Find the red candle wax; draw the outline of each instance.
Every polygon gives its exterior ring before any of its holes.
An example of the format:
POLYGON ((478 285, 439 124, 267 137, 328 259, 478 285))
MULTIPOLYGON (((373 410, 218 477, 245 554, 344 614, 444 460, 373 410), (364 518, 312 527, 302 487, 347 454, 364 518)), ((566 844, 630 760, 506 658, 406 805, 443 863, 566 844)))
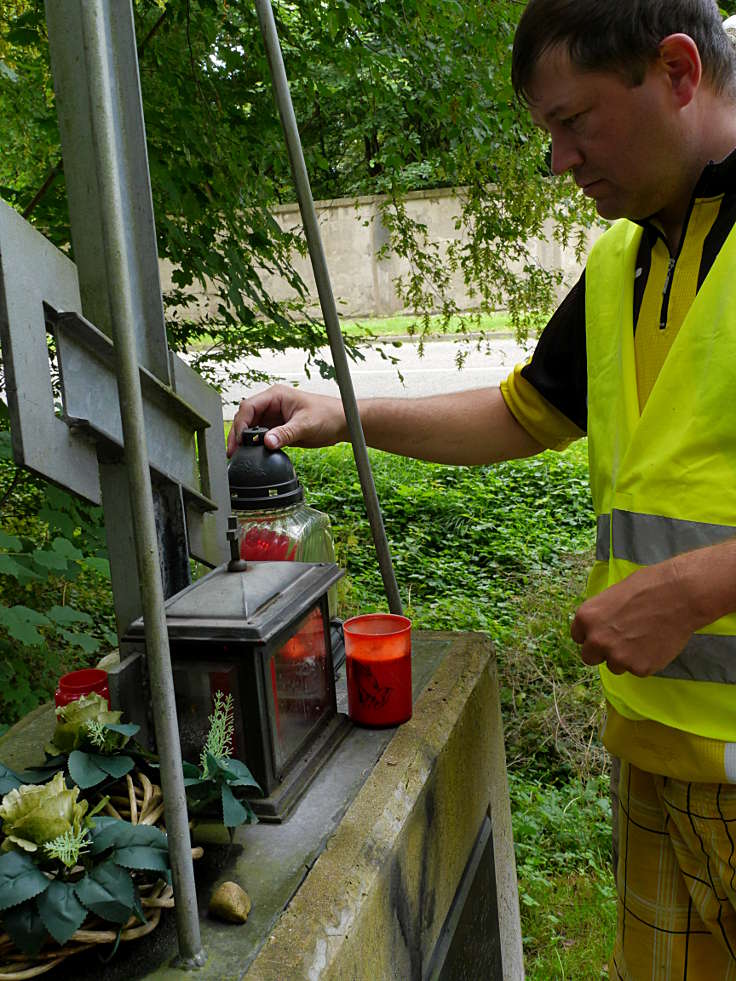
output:
POLYGON ((406 617, 390 614, 368 614, 348 620, 344 624, 349 715, 352 720, 363 725, 380 727, 397 725, 408 720, 412 713, 411 654, 411 623, 406 617))
POLYGON ((62 676, 59 680, 57 689, 55 693, 55 707, 63 706, 93 692, 98 694, 107 699, 109 709, 110 701, 107 672, 100 669, 81 669, 62 676))

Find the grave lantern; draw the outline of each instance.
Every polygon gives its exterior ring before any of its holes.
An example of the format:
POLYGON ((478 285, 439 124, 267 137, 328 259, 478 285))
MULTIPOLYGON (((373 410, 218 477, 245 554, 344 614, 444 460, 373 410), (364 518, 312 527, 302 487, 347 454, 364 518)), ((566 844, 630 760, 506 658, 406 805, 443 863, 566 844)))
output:
MULTIPOLYGON (((281 821, 350 727, 347 717, 337 712, 332 656, 328 592, 343 574, 335 564, 273 561, 246 562, 239 557, 237 521, 234 515, 228 520, 232 559, 166 601, 165 608, 183 759, 197 761, 207 734, 215 693, 232 695, 235 719, 232 753, 247 765, 265 794, 250 801, 262 820, 281 821)), ((145 638, 141 618, 132 624, 124 640, 138 645, 145 638)))

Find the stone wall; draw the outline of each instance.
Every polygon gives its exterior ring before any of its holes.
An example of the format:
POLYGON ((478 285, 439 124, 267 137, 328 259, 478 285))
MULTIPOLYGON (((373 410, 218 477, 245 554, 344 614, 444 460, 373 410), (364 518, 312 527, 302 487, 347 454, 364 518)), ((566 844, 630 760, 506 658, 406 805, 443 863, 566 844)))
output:
MULTIPOLYGON (((361 317, 383 317, 412 311, 404 310, 395 288, 395 280, 408 272, 408 262, 394 255, 381 259, 378 254, 388 239, 388 233, 380 218, 379 205, 383 199, 376 195, 316 202, 326 257, 340 316, 344 318, 361 317)), ((454 221, 461 208, 457 193, 450 189, 409 193, 406 204, 409 217, 426 225, 431 239, 441 247, 459 236, 454 221)), ((563 249, 552 239, 552 227, 550 222, 545 230, 547 241, 533 240, 531 248, 538 262, 545 268, 561 268, 568 286, 578 277, 580 270, 572 248, 563 249)), ((265 288, 276 299, 288 300, 295 295, 282 278, 264 271, 262 277, 265 288)), ((308 286, 313 300, 312 313, 320 314, 309 257, 296 256, 293 263, 308 286)), ((301 225, 298 205, 279 206, 273 214, 284 229, 298 229, 301 225)), ((468 295, 459 273, 454 279, 454 298, 461 309, 472 309, 476 302, 468 295)), ((208 294, 200 296, 199 312, 215 315, 216 299, 208 294)), ((164 291, 170 283, 171 265, 162 263, 162 276, 164 291)), ((197 315, 194 307, 189 314, 197 315)))

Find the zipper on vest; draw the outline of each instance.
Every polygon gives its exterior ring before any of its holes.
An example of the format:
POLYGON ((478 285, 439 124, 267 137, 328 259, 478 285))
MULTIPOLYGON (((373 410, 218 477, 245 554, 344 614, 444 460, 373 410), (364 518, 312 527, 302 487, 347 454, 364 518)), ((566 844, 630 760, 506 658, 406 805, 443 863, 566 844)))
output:
POLYGON ((676 262, 676 257, 670 257, 662 293, 662 302, 660 316, 659 329, 664 330, 667 325, 667 321, 670 293, 676 262))
POLYGON ((684 244, 696 199, 697 185, 690 199, 683 223, 681 234, 676 253, 672 255, 669 244, 662 231, 657 225, 649 221, 642 223, 648 227, 653 228, 656 234, 664 243, 670 252, 670 256, 662 293, 662 301, 660 313, 659 329, 664 330, 667 325, 668 312, 671 289, 675 268, 684 244))

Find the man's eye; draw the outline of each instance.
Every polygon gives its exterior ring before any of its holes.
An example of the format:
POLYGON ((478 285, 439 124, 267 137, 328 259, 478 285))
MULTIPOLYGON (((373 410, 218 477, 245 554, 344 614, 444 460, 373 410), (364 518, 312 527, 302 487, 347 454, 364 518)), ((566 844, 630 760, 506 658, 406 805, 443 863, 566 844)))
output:
POLYGON ((574 125, 580 118, 583 114, 581 112, 573 114, 567 117, 562 120, 564 126, 569 126, 574 125))

